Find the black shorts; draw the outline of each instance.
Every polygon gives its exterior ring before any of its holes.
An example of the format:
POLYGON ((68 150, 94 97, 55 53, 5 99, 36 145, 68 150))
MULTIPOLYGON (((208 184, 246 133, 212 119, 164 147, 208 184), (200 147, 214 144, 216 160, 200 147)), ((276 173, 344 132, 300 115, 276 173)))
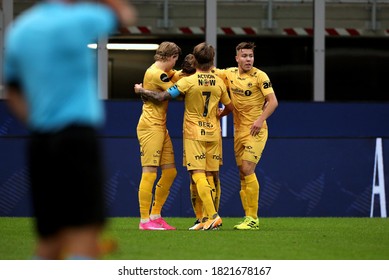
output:
POLYGON ((48 237, 67 227, 76 227, 96 224, 103 225, 105 218, 105 212, 103 192, 103 171, 99 144, 97 134, 94 128, 78 126, 70 126, 56 133, 32 133, 29 149, 29 165, 34 215, 36 219, 37 230, 40 237, 48 237))

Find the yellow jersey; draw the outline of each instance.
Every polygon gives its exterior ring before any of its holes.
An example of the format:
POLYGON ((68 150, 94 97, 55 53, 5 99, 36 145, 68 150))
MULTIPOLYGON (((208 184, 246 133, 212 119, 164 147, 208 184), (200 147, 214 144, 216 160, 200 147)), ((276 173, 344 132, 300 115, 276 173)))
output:
MULTIPOLYGON (((168 101, 159 102, 145 101, 142 108, 142 113, 139 120, 137 128, 139 130, 143 130, 162 131, 166 130, 166 120, 168 104, 168 101)), ((156 67, 155 62, 147 69, 144 78, 143 83, 143 87, 148 90, 163 92, 173 85, 173 81, 171 79, 175 76, 176 72, 175 70, 170 70, 168 73, 156 67)))
POLYGON ((176 84, 178 91, 185 96, 185 104, 184 121, 183 125, 184 129, 184 138, 201 141, 219 141, 220 137, 220 126, 219 121, 217 118, 217 113, 219 102, 225 105, 229 104, 231 102, 225 85, 222 79, 209 72, 196 72, 190 76, 181 78, 176 84))
MULTIPOLYGON (((235 131, 249 130, 254 122, 262 114, 265 101, 265 96, 274 92, 271 82, 267 74, 259 69, 254 67, 248 72, 239 75, 239 70, 236 66, 231 68, 223 69, 212 69, 212 72, 224 80, 228 88, 232 102, 235 108, 233 112, 234 120, 234 127, 235 131)), ((264 128, 268 127, 265 120, 264 124, 264 128)))

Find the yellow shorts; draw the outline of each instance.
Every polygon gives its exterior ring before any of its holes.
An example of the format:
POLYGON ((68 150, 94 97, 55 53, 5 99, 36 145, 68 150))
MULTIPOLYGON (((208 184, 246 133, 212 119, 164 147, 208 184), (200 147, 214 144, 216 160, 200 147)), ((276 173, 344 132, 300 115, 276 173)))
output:
POLYGON ((188 171, 193 170, 219 171, 220 159, 221 158, 219 146, 219 142, 217 141, 205 142, 207 141, 200 141, 189 139, 184 139, 184 157, 186 160, 186 166, 188 171))
POLYGON ((137 136, 140 144, 141 164, 143 166, 159 166, 167 164, 174 164, 174 152, 172 143, 171 139, 167 130, 162 131, 137 130, 137 136))
POLYGON ((268 128, 262 128, 257 136, 252 136, 249 130, 242 132, 240 131, 235 133, 234 138, 234 149, 236 162, 238 166, 242 166, 242 160, 250 161, 257 164, 260 159, 268 138, 268 128))
MULTIPOLYGON (((223 164, 223 159, 222 142, 222 136, 220 136, 219 143, 219 165, 222 166, 223 164)), ((185 148, 184 147, 183 154, 183 167, 186 167, 187 165, 185 152, 185 148)), ((205 171, 209 171, 208 169, 205 171)))

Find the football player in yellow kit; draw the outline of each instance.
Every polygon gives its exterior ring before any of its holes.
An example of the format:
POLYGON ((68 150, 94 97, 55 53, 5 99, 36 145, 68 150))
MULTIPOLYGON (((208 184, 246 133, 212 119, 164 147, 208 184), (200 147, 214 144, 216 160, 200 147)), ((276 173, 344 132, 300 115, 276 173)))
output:
MULTIPOLYGON (((202 224, 201 222, 204 215, 203 203, 200 197, 199 197, 196 185, 193 181, 190 174, 190 196, 193 209, 196 219, 194 225, 189 228, 189 230, 198 230, 202 229, 202 224)), ((206 167, 206 172, 207 179, 211 186, 210 187, 215 189, 215 196, 213 197, 214 201, 215 209, 218 213, 220 204, 221 192, 221 187, 219 175, 219 171, 207 171, 210 168, 206 167)), ((196 72, 195 63, 195 59, 193 54, 188 54, 184 59, 182 65, 182 69, 183 70, 179 71, 180 77, 192 75, 196 72)), ((220 150, 219 155, 220 163, 220 167, 222 164, 222 137, 220 132, 219 146, 220 150)), ((185 154, 184 150, 183 163, 183 167, 187 165, 185 154)), ((220 120, 217 124, 220 126, 220 120)), ((220 130, 221 133, 221 127, 220 130)))
POLYGON ((206 176, 206 166, 211 171, 219 171, 219 148, 220 128, 217 124, 219 118, 233 111, 233 107, 225 86, 224 82, 209 71, 213 66, 215 52, 212 46, 205 43, 201 43, 195 47, 193 52, 196 62, 196 73, 190 76, 181 78, 177 83, 166 91, 162 92, 157 92, 144 89, 141 84, 136 84, 134 88, 136 92, 140 93, 146 98, 161 102, 185 94, 184 132, 184 147, 187 164, 187 169, 196 185, 200 197, 203 203, 206 215, 202 220, 202 230, 218 229, 223 223, 215 208, 213 197, 215 194, 215 190, 209 183, 206 176), (225 106, 224 111, 218 112, 218 106, 219 102, 223 103, 225 106))
POLYGON ((236 46, 236 54, 235 58, 238 66, 221 70, 219 69, 214 69, 214 73, 223 78, 228 88, 232 102, 235 108, 233 113, 234 125, 234 149, 236 161, 240 172, 241 187, 240 195, 245 214, 244 221, 233 227, 239 230, 255 230, 259 229, 258 209, 260 187, 255 172, 256 167, 260 159, 268 137, 268 129, 266 121, 275 110, 278 105, 278 102, 270 80, 267 74, 261 70, 253 66, 254 62, 254 52, 255 44, 250 42, 242 42, 236 46))
MULTIPOLYGON (((142 170, 142 177, 140 182, 138 195, 139 201, 141 220, 139 225, 139 229, 144 230, 175 230, 175 228, 169 225, 161 216, 161 210, 169 194, 172 185, 177 173, 175 165, 173 145, 166 126, 166 119, 168 104, 167 100, 159 102, 153 102, 143 98, 144 101, 142 111, 137 127, 137 134, 140 146, 142 170), (154 202, 153 199, 153 189, 157 174, 158 166, 162 170, 160 178, 155 187, 154 202), (150 207, 152 203, 152 208, 150 213, 150 207)), ((173 69, 182 50, 175 43, 169 42, 162 42, 157 49, 154 57, 155 61, 147 70, 144 76, 143 84, 146 89, 157 91, 164 91, 173 85, 174 76, 177 72, 173 69)))

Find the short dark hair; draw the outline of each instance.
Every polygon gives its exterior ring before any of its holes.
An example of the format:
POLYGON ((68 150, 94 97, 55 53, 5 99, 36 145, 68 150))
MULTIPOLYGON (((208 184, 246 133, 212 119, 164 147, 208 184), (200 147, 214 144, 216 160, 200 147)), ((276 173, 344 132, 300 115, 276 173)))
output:
POLYGON ((239 43, 236 47, 236 51, 238 54, 239 50, 246 49, 250 49, 254 51, 254 49, 256 46, 254 42, 243 42, 239 43))

